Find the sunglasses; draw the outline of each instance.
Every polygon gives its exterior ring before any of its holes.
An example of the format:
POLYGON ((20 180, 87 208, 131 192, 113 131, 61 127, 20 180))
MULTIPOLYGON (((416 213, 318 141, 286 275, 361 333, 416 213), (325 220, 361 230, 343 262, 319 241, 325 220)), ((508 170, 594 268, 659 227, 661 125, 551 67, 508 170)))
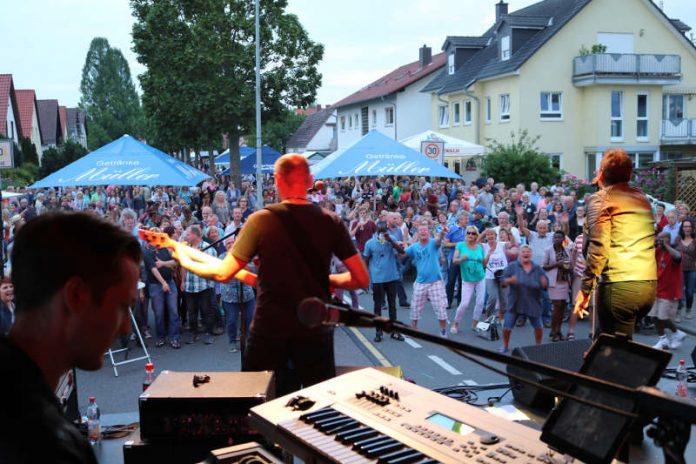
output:
POLYGON ((467 231, 466 234, 467 235, 478 235, 478 233, 476 232, 471 231, 467 231))

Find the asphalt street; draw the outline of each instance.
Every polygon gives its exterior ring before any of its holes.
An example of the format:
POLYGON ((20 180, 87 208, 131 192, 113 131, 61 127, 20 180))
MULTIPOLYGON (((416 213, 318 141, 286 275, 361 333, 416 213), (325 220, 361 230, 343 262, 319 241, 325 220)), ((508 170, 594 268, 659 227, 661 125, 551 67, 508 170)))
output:
MULTIPOLYGON (((375 333, 373 329, 338 327, 335 333, 335 346, 337 365, 364 366, 400 366, 406 378, 429 389, 474 383, 478 384, 503 383, 509 381, 506 377, 466 359, 448 349, 410 337, 403 341, 392 340, 388 335, 379 343, 373 341, 375 333)), ((82 411, 86 408, 89 396, 95 395, 103 414, 126 413, 137 412, 137 399, 142 390, 145 360, 118 366, 119 376, 115 376, 109 358, 105 356, 105 364, 100 370, 92 372, 79 371, 77 380, 79 404, 82 411)), ((166 370, 198 372, 235 371, 240 370, 240 353, 229 353, 226 336, 217 336, 213 345, 205 345, 200 341, 194 345, 185 345, 177 351, 170 347, 154 348, 154 339, 148 340, 149 350, 157 372, 166 370)), ((458 341, 496 351, 501 341, 493 342, 477 337, 470 329, 471 313, 467 312, 460 324, 460 334, 448 336, 458 341)), ((691 365, 690 355, 696 344, 696 337, 688 336, 680 348, 674 351, 670 366, 675 366, 681 358, 691 365)), ((534 344, 532 329, 528 323, 525 327, 515 328, 512 335, 511 347, 534 344)), ((649 443, 632 458, 632 462, 661 462, 661 453, 649 443)), ((427 304, 418 328, 433 334, 437 334, 437 321, 431 307, 427 304)), ((635 335, 635 341, 652 345, 658 340, 654 330, 635 335)), ((588 321, 580 321, 576 328, 576 338, 588 337, 589 327, 588 321)), ((370 312, 374 306, 370 293, 359 296, 361 306, 370 312)), ((670 393, 674 392, 674 382, 664 379, 657 386, 670 393)), ((398 308, 398 320, 409 323, 409 308, 398 308)), ((696 444, 688 448, 687 462, 696 462, 696 444)), ((143 351, 131 342, 130 356, 140 355, 143 351)), ((504 366, 483 360, 484 365, 504 370, 504 366)), ((490 396, 500 394, 504 391, 484 392, 483 402, 490 396)), ((690 397, 696 396, 696 384, 690 385, 690 397)), ((502 404, 511 404, 512 399, 509 393, 502 404)), ((454 309, 448 311, 449 321, 454 317, 454 309)), ((411 296, 411 285, 406 286, 407 295, 411 296)), ((116 354, 117 359, 123 359, 123 354, 116 354)), ((548 342, 546 329, 544 342, 548 342)), ((567 323, 562 332, 567 333, 567 323)))

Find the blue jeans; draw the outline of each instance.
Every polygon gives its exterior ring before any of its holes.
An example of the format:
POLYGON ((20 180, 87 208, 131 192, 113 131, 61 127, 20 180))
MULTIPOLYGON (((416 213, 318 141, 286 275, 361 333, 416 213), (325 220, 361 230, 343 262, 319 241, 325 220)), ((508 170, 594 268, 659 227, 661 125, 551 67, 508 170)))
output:
POLYGON ((544 323, 549 323, 551 320, 551 301, 548 294, 548 290, 542 290, 542 297, 541 301, 542 309, 542 313, 541 318, 544 323))
POLYGON ((693 296, 696 285, 696 271, 683 271, 684 295, 686 311, 689 312, 691 311, 693 302, 693 296))
POLYGON ((165 341, 165 310, 168 318, 168 337, 170 342, 179 341, 180 331, 180 322, 177 305, 178 301, 178 297, 176 284, 172 278, 167 283, 170 289, 168 293, 164 294, 163 287, 159 283, 153 284, 149 284, 149 292, 155 319, 157 337, 157 341, 165 341))
POLYGON ((229 342, 232 343, 237 340, 237 324, 240 315, 240 311, 243 309, 244 326, 245 334, 249 335, 249 330, 255 307, 255 299, 242 303, 236 303, 221 301, 226 315, 227 322, 226 325, 229 342))

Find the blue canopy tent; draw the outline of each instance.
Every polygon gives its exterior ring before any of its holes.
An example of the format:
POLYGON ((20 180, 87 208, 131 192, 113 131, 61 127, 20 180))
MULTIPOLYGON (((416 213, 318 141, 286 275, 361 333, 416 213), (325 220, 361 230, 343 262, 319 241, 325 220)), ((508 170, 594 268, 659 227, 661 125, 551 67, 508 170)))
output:
POLYGON ((319 179, 361 176, 385 176, 400 175, 461 178, 459 175, 415 150, 404 145, 388 137, 376 130, 372 130, 362 138, 350 146, 332 153, 310 168, 315 179, 319 179))
POLYGON ((157 185, 190 186, 196 185, 210 176, 128 135, 124 136, 88 154, 30 186, 30 188, 112 185, 157 185))
MULTIPOLYGON (((242 157, 240 165, 242 175, 243 174, 256 174, 257 170, 256 165, 256 149, 252 147, 240 147, 240 157, 242 157)), ((273 173, 275 161, 282 155, 271 147, 263 146, 262 149, 262 173, 273 173)), ((223 175, 229 175, 229 169, 227 169, 220 174, 223 175)), ((229 163, 229 151, 227 154, 227 163, 229 163)), ((215 163, 218 164, 217 158, 215 163)))
MULTIPOLYGON (((215 158, 215 164, 219 166, 220 165, 227 167, 229 167, 230 161, 230 155, 229 148, 215 158)), ((256 152, 256 148, 244 146, 245 147, 240 147, 240 157, 242 160, 251 155, 255 156, 256 152)), ((268 146, 264 145, 262 148, 262 157, 271 156, 279 157, 282 155, 272 148, 268 146)))

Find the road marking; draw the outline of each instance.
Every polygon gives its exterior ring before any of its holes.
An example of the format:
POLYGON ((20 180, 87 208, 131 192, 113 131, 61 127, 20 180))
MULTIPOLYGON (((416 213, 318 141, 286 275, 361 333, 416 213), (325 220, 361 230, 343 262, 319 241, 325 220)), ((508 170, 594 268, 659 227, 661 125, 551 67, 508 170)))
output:
POLYGON ((417 349, 423 347, 419 344, 414 340, 408 337, 404 337, 404 341, 413 348, 417 349))
POLYGON ((351 332, 368 350, 377 360, 382 366, 389 367, 394 367, 375 346, 370 342, 367 339, 358 329, 354 327, 348 328, 351 332))
POLYGON ((431 358, 430 359, 452 375, 462 375, 462 373, 439 357, 434 355, 429 355, 428 358, 431 358))

